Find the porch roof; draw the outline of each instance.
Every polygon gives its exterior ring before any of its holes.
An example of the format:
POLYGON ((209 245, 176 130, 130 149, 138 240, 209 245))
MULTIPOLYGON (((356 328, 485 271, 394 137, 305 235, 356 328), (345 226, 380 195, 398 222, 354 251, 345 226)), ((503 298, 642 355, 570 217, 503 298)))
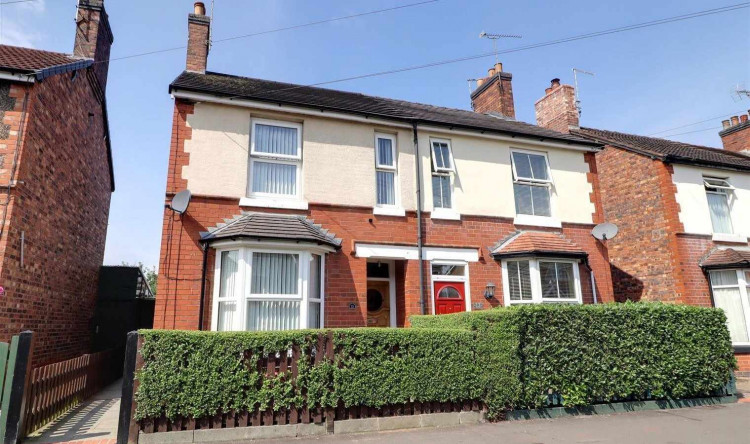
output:
POLYGON ((251 212, 244 212, 211 228, 206 232, 201 233, 201 242, 210 242, 218 240, 247 238, 264 240, 287 241, 331 246, 337 249, 341 247, 341 240, 320 225, 302 215, 297 215, 251 212))
POLYGON ((745 249, 743 250, 731 248, 726 248, 724 249, 717 249, 713 251, 701 261, 700 266, 705 269, 717 269, 740 268, 750 268, 750 250, 745 249))
POLYGON ((521 231, 516 231, 500 241, 494 246, 490 248, 491 254, 496 258, 501 258, 525 256, 545 256, 587 258, 588 254, 582 248, 566 237, 562 233, 542 231, 523 230, 521 231))

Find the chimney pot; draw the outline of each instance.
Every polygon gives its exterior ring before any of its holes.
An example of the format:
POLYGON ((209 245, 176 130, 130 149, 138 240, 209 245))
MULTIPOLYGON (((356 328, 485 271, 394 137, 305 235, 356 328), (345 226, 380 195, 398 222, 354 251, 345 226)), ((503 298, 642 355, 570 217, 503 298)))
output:
POLYGON ((559 78, 555 78, 551 80, 551 89, 554 89, 560 86, 560 80, 559 78))
POLYGON ((740 122, 743 123, 747 122, 748 120, 748 115, 744 114, 740 116, 740 122))
POLYGON ((722 121, 722 128, 725 129, 730 127, 731 125, 730 120, 727 119, 722 121))
POLYGON ((204 15, 206 14, 206 10, 205 5, 203 2, 195 2, 194 7, 194 13, 197 15, 204 15))
POLYGON ((732 116, 731 119, 731 125, 734 126, 735 126, 739 124, 739 117, 737 116, 732 116))
POLYGON ((494 67, 496 73, 499 73, 503 71, 503 67, 502 64, 503 63, 497 62, 494 67))
POLYGON ((485 79, 477 79, 477 88, 483 85, 485 81, 485 79))
POLYGON ((488 77, 492 77, 495 75, 495 71, 496 72, 494 67, 488 70, 488 77))

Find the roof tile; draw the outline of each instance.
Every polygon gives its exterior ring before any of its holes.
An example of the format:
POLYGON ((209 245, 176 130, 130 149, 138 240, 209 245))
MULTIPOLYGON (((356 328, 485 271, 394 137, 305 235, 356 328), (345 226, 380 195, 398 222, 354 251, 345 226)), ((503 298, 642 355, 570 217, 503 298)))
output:
POLYGON ((733 268, 740 267, 750 267, 750 251, 731 248, 727 248, 725 249, 717 249, 712 252, 700 263, 701 267, 709 269, 733 268))
POLYGON ((6 45, 0 45, 0 69, 8 69, 18 71, 32 72, 50 67, 68 64, 83 60, 72 55, 28 48, 18 47, 6 45))
POLYGON ((230 238, 252 238, 295 241, 329 245, 336 248, 340 247, 342 241, 304 216, 296 215, 250 212, 243 213, 216 225, 207 232, 202 234, 202 241, 211 241, 230 238))
POLYGON ((525 254, 538 255, 557 254, 567 256, 575 256, 584 257, 588 255, 582 248, 560 233, 553 232, 533 231, 516 231, 491 248, 492 255, 496 257, 511 256, 517 256, 525 254))

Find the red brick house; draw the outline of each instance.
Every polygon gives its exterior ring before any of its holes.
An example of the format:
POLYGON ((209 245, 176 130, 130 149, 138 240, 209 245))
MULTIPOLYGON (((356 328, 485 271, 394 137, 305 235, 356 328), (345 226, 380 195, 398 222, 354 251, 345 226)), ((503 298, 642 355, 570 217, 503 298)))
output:
POLYGON ((0 45, 0 284, 0 340, 7 341, 11 335, 26 329, 35 331, 34 363, 39 364, 67 359, 88 351, 91 333, 89 324, 95 308, 98 275, 103 259, 110 199, 114 184, 105 95, 109 55, 113 37, 102 0, 79 0, 73 55, 32 49, 0 45))
POLYGON ((726 313, 741 372, 750 374, 750 203, 750 157, 739 153, 750 144, 750 131, 746 116, 726 122, 721 133, 724 150, 661 139, 590 128, 580 127, 573 86, 561 84, 555 79, 543 98, 536 102, 537 125, 605 144, 605 149, 596 154, 604 219, 617 225, 620 231, 617 237, 607 241, 614 292, 618 300, 649 300, 721 307, 726 313))
POLYGON ((606 247, 591 235, 592 227, 603 221, 594 156, 602 147, 600 143, 516 121, 510 75, 496 64, 472 94, 474 112, 339 91, 207 72, 210 21, 201 3, 188 18, 189 36, 186 70, 169 85, 175 104, 165 204, 178 192, 189 188, 193 199, 184 215, 165 208, 155 320, 155 328, 223 330, 254 330, 357 326, 405 326, 411 314, 480 310, 500 305, 549 302, 584 303, 614 300, 606 247))

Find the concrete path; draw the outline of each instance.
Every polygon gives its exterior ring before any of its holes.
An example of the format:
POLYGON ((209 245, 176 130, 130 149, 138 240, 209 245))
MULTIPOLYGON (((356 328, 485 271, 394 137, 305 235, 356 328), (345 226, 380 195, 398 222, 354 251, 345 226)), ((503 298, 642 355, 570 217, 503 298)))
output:
POLYGON ((122 381, 118 380, 100 392, 33 434, 24 440, 24 444, 63 443, 80 442, 84 441, 88 444, 112 444, 116 441, 122 381))
POLYGON ((440 429, 427 429, 354 435, 329 435, 316 438, 254 441, 254 444, 278 444, 282 443, 301 444, 381 443, 436 444, 491 443, 514 444, 567 443, 605 443, 609 444, 652 443, 702 443, 722 444, 750 443, 750 403, 738 403, 721 405, 669 410, 624 413, 611 415, 590 417, 571 417, 548 420, 517 421, 440 429))

